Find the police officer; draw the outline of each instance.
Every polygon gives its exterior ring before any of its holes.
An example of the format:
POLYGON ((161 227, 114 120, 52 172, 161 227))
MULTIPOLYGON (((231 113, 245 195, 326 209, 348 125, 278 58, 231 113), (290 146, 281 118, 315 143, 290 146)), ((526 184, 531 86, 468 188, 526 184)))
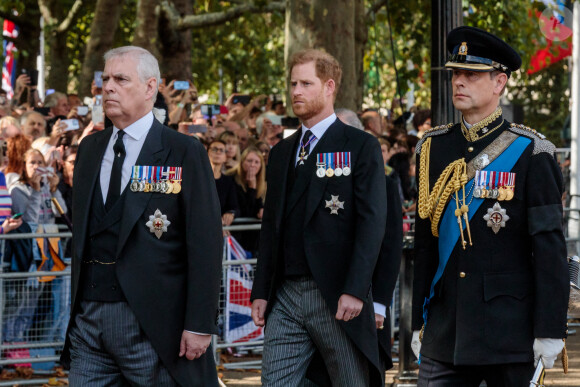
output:
POLYGON ((569 290, 565 241, 562 229, 562 176, 554 156, 555 146, 536 130, 504 120, 499 102, 511 73, 519 69, 522 60, 512 47, 494 35, 473 27, 459 27, 449 33, 447 43, 450 59, 445 66, 452 71, 453 104, 462 114, 461 122, 430 129, 417 146, 418 185, 419 195, 416 228, 416 252, 413 309, 413 350, 420 359, 419 386, 479 386, 482 379, 490 386, 528 386, 539 358, 550 369, 563 348, 566 335, 566 315, 569 290))

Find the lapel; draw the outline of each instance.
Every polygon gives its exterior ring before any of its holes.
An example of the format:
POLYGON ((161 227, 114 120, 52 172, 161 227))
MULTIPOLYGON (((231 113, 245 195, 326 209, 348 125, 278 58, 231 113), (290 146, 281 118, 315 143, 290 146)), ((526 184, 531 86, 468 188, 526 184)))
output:
POLYGON ((96 187, 96 184, 100 184, 99 179, 102 160, 113 131, 113 127, 109 127, 99 134, 87 137, 84 141, 94 141, 93 147, 84 148, 85 153, 89 152, 85 156, 83 165, 77 167, 78 172, 74 177, 75 180, 73 184, 75 201, 82 200, 83 206, 75 205, 75 212, 79 210, 79 214, 75 217, 76 230, 81 230, 79 243, 76 247, 77 256, 82 257, 86 240, 91 207, 92 205, 93 193, 96 187))
POLYGON ((280 178, 280 184, 276 185, 276 186, 280 193, 274 197, 280 198, 281 205, 276 206, 277 213, 276 214, 276 221, 277 229, 279 229, 284 214, 285 208, 288 181, 288 175, 290 166, 295 157, 295 151, 302 132, 298 129, 294 134, 280 142, 278 146, 280 147, 280 164, 274 171, 275 176, 280 178))
POLYGON ((314 163, 310 176, 311 181, 307 196, 305 215, 305 225, 308 223, 324 194, 328 181, 336 177, 329 178, 327 177, 321 178, 317 177, 315 171, 315 165, 316 153, 331 153, 344 151, 348 138, 347 134, 345 132, 345 126, 338 118, 328 129, 321 140, 314 149, 313 157, 309 157, 314 163))
POLYGON ((310 154, 303 167, 308 172, 302 173, 297 177, 291 193, 290 193, 286 207, 286 213, 291 211, 307 188, 312 186, 308 193, 305 221, 308 221, 316 206, 312 206, 311 200, 316 198, 312 196, 313 191, 318 192, 321 196, 328 182, 328 178, 317 178, 316 172, 317 153, 336 152, 341 150, 346 139, 344 135, 344 125, 338 118, 327 130, 310 153, 310 154), (312 209, 312 213, 308 211, 312 209))
MULTIPOLYGON (((145 210, 149 201, 154 193, 134 192, 126 188, 126 194, 117 249, 116 256, 119 257, 120 253, 126 242, 135 224, 145 210)), ((163 165, 171 149, 163 143, 163 125, 154 119, 153 124, 146 138, 140 153, 136 161, 136 165, 163 165)))

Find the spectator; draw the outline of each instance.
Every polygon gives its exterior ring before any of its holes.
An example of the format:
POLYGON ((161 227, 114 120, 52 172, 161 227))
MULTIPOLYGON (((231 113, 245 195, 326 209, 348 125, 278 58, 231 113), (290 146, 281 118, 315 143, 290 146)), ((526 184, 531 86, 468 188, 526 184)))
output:
MULTIPOLYGON (((241 154, 240 163, 226 173, 234 178, 236 185, 236 193, 241 217, 262 218, 263 208, 263 201, 266 192, 265 167, 261 153, 256 147, 249 147, 241 154)), ((241 245, 254 256, 258 250, 259 232, 255 231, 248 231, 234 235, 241 245)))
POLYGON ((380 114, 376 111, 372 110, 368 110, 362 114, 361 118, 365 131, 377 137, 383 134, 382 124, 382 120, 380 114))
POLYGON ((227 130, 219 135, 218 139, 222 141, 226 144, 226 159, 225 168, 228 169, 234 168, 239 163, 240 157, 240 152, 239 141, 236 135, 232 132, 227 130))
POLYGON ((41 152, 35 149, 30 149, 24 154, 23 165, 24 163, 23 173, 19 181, 10 188, 10 194, 13 202, 12 208, 15 213, 23 213, 22 220, 27 223, 44 224, 55 224, 55 213, 53 212, 51 198, 55 197, 65 212, 67 208, 61 195, 57 190, 59 179, 55 173, 46 169, 46 164, 43 156, 41 152))
POLYGON ((17 119, 11 116, 7 116, 0 119, 0 139, 5 139, 21 133, 20 125, 17 119))
POLYGON ((33 141, 40 137, 46 136, 46 131, 47 123, 43 115, 34 111, 30 111, 23 114, 20 118, 20 122, 22 130, 24 135, 30 136, 33 141))
POLYGON ((68 94, 67 99, 68 97, 68 103, 71 109, 75 108, 82 105, 82 102, 78 94, 68 94))
POLYGON ((423 109, 417 111, 414 115, 412 121, 414 130, 408 133, 416 136, 421 139, 425 131, 431 128, 431 109, 423 109))
POLYGON ((262 141, 257 141, 254 146, 259 150, 264 162, 264 165, 267 166, 269 158, 270 146, 266 143, 262 141))
POLYGON ((208 153, 210 162, 213 172, 221 207, 222 223, 225 227, 231 225, 239 209, 236 196, 235 183, 232 177, 226 175, 222 173, 226 160, 226 144, 220 140, 215 140, 208 144, 208 153))
MULTIPOLYGON (((60 119, 67 119, 71 110, 66 94, 59 92, 54 92, 46 97, 44 101, 44 107, 50 108, 49 116, 51 117, 47 122, 47 134, 50 134, 55 123, 60 119)), ((76 117, 76 108, 73 113, 76 117)))
POLYGON ((44 107, 50 108, 50 112, 54 118, 55 117, 66 118, 70 112, 71 108, 69 104, 67 95, 63 93, 59 92, 54 92, 46 97, 44 101, 44 107))
POLYGON ((286 115, 286 109, 284 105, 283 101, 279 100, 280 101, 274 101, 272 104, 272 111, 277 115, 282 116, 286 115))
POLYGON ((275 122, 281 117, 271 113, 263 113, 256 121, 256 130, 259 135, 259 139, 263 141, 272 147, 278 143, 282 138, 282 131, 279 122, 275 122))
POLYGON ((346 124, 359 129, 364 130, 364 127, 362 123, 355 112, 351 110, 344 108, 335 109, 335 113, 340 120, 346 124))
MULTIPOLYGON (((239 144, 240 152, 244 151, 249 145, 250 134, 248 129, 246 127, 239 125, 237 125, 237 129, 233 131, 236 135, 238 139, 239 144)), ((229 121, 223 124, 227 124, 231 121, 229 121)))
POLYGON ((68 147, 64 152, 63 157, 62 178, 59 182, 57 187, 62 196, 68 210, 65 212, 68 218, 68 219, 72 219, 72 189, 74 166, 78 150, 78 146, 74 145, 68 147))
POLYGON ((7 145, 6 156, 8 160, 7 165, 5 170, 7 187, 9 191, 14 184, 18 181, 24 172, 24 164, 22 161, 26 152, 31 148, 31 144, 32 142, 28 136, 22 135, 18 135, 7 139, 6 143, 7 145))

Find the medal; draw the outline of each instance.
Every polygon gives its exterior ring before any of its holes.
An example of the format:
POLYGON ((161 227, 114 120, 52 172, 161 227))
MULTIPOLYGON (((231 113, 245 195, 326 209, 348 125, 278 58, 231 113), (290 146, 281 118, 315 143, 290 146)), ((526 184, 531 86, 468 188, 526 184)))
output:
POLYGON ((351 165, 350 156, 351 156, 350 152, 345 152, 345 165, 342 169, 342 172, 344 176, 346 176, 350 175, 351 171, 351 165))
POLYGON ((299 159, 299 165, 303 165, 305 160, 307 160, 308 156, 306 153, 306 147, 308 147, 312 141, 316 139, 316 138, 317 137, 312 134, 306 144, 301 144, 301 149, 299 159))
POLYGON ((333 214, 338 215, 338 210, 340 209, 344 209, 344 202, 339 201, 339 195, 331 195, 331 200, 325 200, 326 203, 325 208, 330 208, 330 212, 331 216, 333 214))
POLYGON ((506 214, 506 210, 501 208, 499 202, 496 202, 493 207, 488 209, 486 215, 482 218, 487 222, 487 226, 492 228, 493 232, 496 234, 499 232, 500 228, 505 227, 506 222, 511 218, 506 214))
POLYGON ((138 169, 140 169, 136 166, 133 166, 131 176, 132 174, 132 180, 130 186, 131 191, 134 192, 138 192, 139 188, 138 175, 138 169))
POLYGON ((481 178, 479 170, 476 170, 474 180, 475 188, 473 192, 473 197, 478 198, 482 197, 481 196, 481 185, 480 178, 481 178))
POLYGON ((498 200, 501 201, 505 200, 506 196, 505 188, 505 180, 506 172, 499 172, 499 184, 500 188, 498 189, 499 193, 498 200))
POLYGON ((167 227, 171 225, 171 223, 165 214, 164 216, 158 208, 153 215, 149 216, 149 220, 146 224, 152 234, 153 232, 159 240, 164 232, 167 232, 167 227))
POLYGON ((514 196, 515 182, 515 178, 516 174, 514 173, 509 173, 508 178, 508 182, 506 192, 506 199, 504 200, 508 201, 512 200, 514 196))
POLYGON ((344 153, 340 152, 342 153, 335 153, 336 167, 334 170, 335 176, 340 177, 343 173, 342 167, 343 163, 342 159, 344 154, 344 153))
POLYGON ((490 172, 490 181, 491 191, 490 198, 495 199, 499 196, 499 193, 497 188, 497 175, 498 173, 494 171, 490 172))
POLYGON ((175 167, 175 178, 172 182, 173 186, 173 193, 176 194, 180 193, 182 188, 180 183, 178 182, 181 182, 182 167, 175 167))
POLYGON ((334 169, 333 171, 334 164, 332 158, 333 154, 329 153, 326 153, 324 154, 327 162, 326 165, 327 166, 326 175, 328 177, 333 177, 334 175, 334 169))
POLYGON ((326 176, 326 170, 324 164, 317 164, 318 168, 317 167, 316 175, 320 178, 322 178, 326 176))

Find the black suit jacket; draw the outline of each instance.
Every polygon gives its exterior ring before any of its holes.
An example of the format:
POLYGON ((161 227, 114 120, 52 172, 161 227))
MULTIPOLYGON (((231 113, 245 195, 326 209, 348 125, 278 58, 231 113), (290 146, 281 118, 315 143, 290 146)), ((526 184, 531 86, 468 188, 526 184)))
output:
MULTIPOLYGON (((528 131, 521 131, 505 122, 497 130, 477 141, 468 142, 463 135, 459 124, 442 131, 425 134, 431 139, 429 182, 431 190, 444 168, 453 161, 463 157, 468 163, 505 130, 529 137, 531 141, 511 170, 516 173, 514 196, 509 202, 485 199, 469 223, 473 245, 463 250, 460 241, 456 243, 430 305, 421 348, 422 355, 441 361, 462 365, 502 364, 533 361, 533 338, 565 338, 569 284, 566 255, 566 245, 562 229, 562 175, 553 155, 553 145, 528 131), (496 235, 483 217, 498 202, 510 218, 496 235)), ((413 330, 421 329, 423 301, 428 294, 438 263, 438 239, 431 234, 431 221, 417 216, 415 234, 415 268, 413 298, 413 330)), ((425 157, 419 143, 417 165, 425 157)))
MULTIPOLYGON (((222 253, 222 236, 219 204, 213 176, 205 150, 197 140, 173 131, 154 120, 137 160, 137 165, 182 167, 182 191, 178 194, 134 192, 127 188, 117 251, 116 274, 128 303, 162 361, 179 384, 186 386, 217 386, 217 377, 213 357, 210 350, 199 359, 192 361, 178 357, 180 340, 183 330, 206 333, 217 333, 217 321, 222 253), (158 208, 172 223, 159 240, 145 224, 158 208)), ((93 190, 99 182, 101 161, 112 133, 112 127, 83 139, 81 143, 75 165, 73 201, 74 215, 72 278, 72 322, 80 302, 79 294, 83 254, 85 248, 93 190)), ((67 338, 62 359, 66 365, 69 360, 69 342, 67 338)))
POLYGON ((273 303, 277 290, 283 281, 283 264, 281 254, 281 239, 284 214, 292 210, 301 195, 306 191, 307 199, 304 227, 304 244, 307 262, 314 278, 331 312, 336 313, 338 301, 342 294, 350 294, 364 301, 364 307, 359 317, 347 322, 340 321, 341 326, 369 361, 373 385, 380 385, 381 379, 371 285, 373 273, 384 234, 386 218, 384 171, 380 148, 376 138, 336 120, 317 143, 303 167, 310 172, 300 174, 295 181, 292 191, 286 196, 288 168, 294 168, 295 152, 300 135, 300 131, 277 144, 271 151, 267 171, 268 191, 265 204, 260 243, 260 255, 251 298, 269 300, 267 314, 273 303), (316 153, 351 152, 352 173, 348 176, 320 178, 316 176, 316 153), (344 201, 344 209, 339 210, 338 215, 330 215, 330 209, 325 208, 325 200, 331 200, 331 195, 338 196, 340 201, 344 201))

